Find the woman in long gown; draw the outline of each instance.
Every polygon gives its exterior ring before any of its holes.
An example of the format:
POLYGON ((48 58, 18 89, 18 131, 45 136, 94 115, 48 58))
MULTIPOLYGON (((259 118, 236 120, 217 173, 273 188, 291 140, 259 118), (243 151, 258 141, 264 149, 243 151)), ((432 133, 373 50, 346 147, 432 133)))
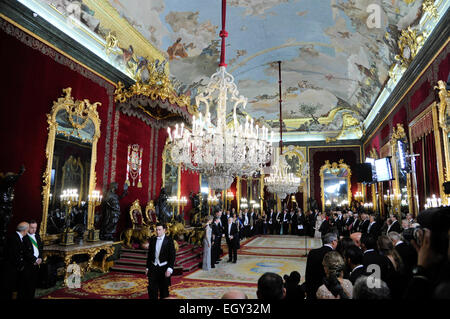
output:
POLYGON ((318 214, 315 225, 315 229, 314 236, 315 238, 319 238, 319 240, 322 236, 321 232, 319 230, 323 220, 322 215, 323 214, 318 214))
POLYGON ((205 228, 205 235, 203 241, 203 258, 202 269, 208 271, 211 269, 211 247, 212 229, 211 225, 213 218, 213 216, 208 216, 207 221, 205 228))

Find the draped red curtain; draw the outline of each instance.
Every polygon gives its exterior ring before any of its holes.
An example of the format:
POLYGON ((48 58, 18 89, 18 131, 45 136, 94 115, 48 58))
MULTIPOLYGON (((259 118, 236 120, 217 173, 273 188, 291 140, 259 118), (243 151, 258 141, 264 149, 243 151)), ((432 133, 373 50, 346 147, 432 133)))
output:
POLYGON ((424 163, 422 147, 423 141, 423 139, 420 139, 413 143, 413 150, 414 154, 420 154, 420 156, 416 158, 415 165, 416 175, 417 181, 417 185, 419 204, 419 211, 423 209, 425 194, 425 184, 423 170, 423 163, 424 163))
POLYGON ((424 148, 425 170, 425 180, 427 184, 427 191, 426 196, 430 197, 434 194, 439 198, 439 179, 437 167, 438 167, 434 133, 427 134, 424 138, 424 148))

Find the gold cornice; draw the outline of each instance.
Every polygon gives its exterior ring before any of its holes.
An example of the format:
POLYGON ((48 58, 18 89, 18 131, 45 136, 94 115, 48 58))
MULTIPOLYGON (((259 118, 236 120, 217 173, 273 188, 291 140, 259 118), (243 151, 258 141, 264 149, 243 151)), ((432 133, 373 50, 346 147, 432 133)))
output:
POLYGON ((117 87, 116 83, 109 79, 104 76, 91 68, 87 66, 83 63, 79 61, 60 49, 42 38, 26 28, 12 20, 6 16, 4 14, 0 13, 0 17, 21 30, 26 33, 43 43, 59 53, 67 58, 80 65, 84 68, 88 70, 109 83, 115 87, 117 87))
MULTIPOLYGON (((160 61, 165 60, 164 54, 156 48, 139 32, 125 19, 118 12, 107 0, 84 0, 82 2, 95 12, 94 17, 101 21, 101 26, 106 29, 109 29, 114 32, 117 39, 122 46, 126 46, 128 48, 132 44, 135 54, 141 56, 150 58, 150 60, 159 59, 160 61)), ((166 65, 166 71, 169 71, 168 65, 166 65)))
POLYGON ((406 95, 417 82, 426 71, 429 67, 436 59, 449 43, 450 41, 450 36, 447 40, 423 69, 421 72, 411 84, 401 97, 398 100, 388 113, 384 118, 367 138, 365 142, 364 141, 363 146, 365 149, 365 145, 372 139, 373 135, 375 135, 380 127, 402 101, 406 95))

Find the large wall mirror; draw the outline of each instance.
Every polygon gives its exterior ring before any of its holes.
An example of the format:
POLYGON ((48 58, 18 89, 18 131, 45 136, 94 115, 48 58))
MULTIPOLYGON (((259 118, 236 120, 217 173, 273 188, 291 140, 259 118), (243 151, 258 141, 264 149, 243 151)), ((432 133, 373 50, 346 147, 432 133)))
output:
MULTIPOLYGON (((171 153, 171 149, 172 145, 167 138, 165 145, 162 156, 163 161, 162 172, 162 185, 165 189, 167 194, 169 197, 174 196, 179 199, 181 190, 180 188, 181 178, 181 166, 176 164, 172 160, 171 153)), ((179 208, 177 205, 177 214, 179 208)))
POLYGON ((395 213, 401 218, 404 218, 409 211, 412 211, 411 180, 410 174, 411 170, 411 163, 407 155, 409 155, 409 144, 404 127, 400 123, 395 127, 394 127, 390 142, 391 143, 393 159, 392 161, 394 174, 393 189, 390 200, 395 213))
POLYGON ((336 162, 330 163, 327 159, 320 170, 321 186, 322 208, 323 212, 327 209, 333 209, 347 205, 351 203, 352 196, 351 191, 351 168, 341 160, 337 164, 336 162))
POLYGON ((46 152, 47 158, 47 167, 44 174, 43 195, 43 215, 40 233, 46 243, 58 239, 58 235, 67 227, 77 232, 80 237, 87 230, 94 229, 94 216, 93 205, 89 200, 89 196, 95 188, 96 176, 95 177, 96 149, 98 140, 100 136, 100 120, 96 108, 101 104, 97 102, 92 104, 87 100, 75 101, 71 95, 71 87, 63 90, 65 96, 54 102, 51 113, 46 116, 49 126, 49 132, 46 152), (70 211, 61 201, 61 194, 70 189, 78 195, 78 200, 70 211))

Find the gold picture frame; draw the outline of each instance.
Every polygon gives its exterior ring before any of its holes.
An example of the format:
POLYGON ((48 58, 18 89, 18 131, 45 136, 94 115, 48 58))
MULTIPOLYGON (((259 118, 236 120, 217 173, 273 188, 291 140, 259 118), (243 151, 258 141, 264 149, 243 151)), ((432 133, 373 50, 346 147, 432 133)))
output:
POLYGON ((324 165, 322 165, 320 169, 321 189, 322 211, 325 211, 325 201, 324 178, 324 174, 326 170, 329 170, 331 174, 336 175, 343 169, 347 170, 347 176, 345 177, 347 184, 347 197, 348 205, 350 205, 352 200, 351 185, 351 170, 348 165, 344 163, 343 158, 337 163, 335 162, 331 163, 327 159, 324 165))

